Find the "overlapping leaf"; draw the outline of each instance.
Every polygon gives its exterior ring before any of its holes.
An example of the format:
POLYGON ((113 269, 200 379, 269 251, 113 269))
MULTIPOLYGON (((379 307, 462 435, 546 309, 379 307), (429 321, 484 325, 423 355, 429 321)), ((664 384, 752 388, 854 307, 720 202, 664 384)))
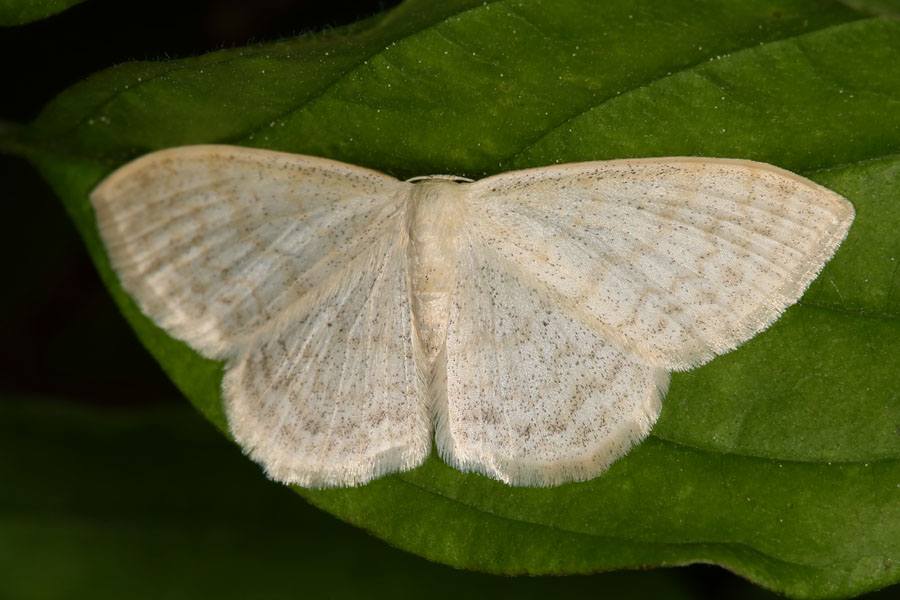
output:
POLYGON ((0 26, 7 26, 20 25, 48 17, 63 11, 85 0, 0 0, 0 26))

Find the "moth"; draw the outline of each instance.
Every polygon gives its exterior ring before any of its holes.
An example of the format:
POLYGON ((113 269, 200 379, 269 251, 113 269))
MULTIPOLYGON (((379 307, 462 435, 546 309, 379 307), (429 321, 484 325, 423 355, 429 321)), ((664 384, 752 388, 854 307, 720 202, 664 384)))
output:
POLYGON ((327 159, 240 147, 207 145, 175 148, 146 155, 110 174, 90 195, 101 235, 120 282, 150 320, 206 357, 226 362, 221 397, 233 437, 273 480, 310 487, 351 486, 422 464, 434 443, 443 460, 460 470, 478 472, 511 485, 549 486, 596 477, 647 435, 658 416, 671 372, 695 368, 730 350, 766 328, 803 293, 846 236, 855 214, 852 205, 839 195, 788 171, 752 161, 714 158, 653 158, 574 163, 503 173, 476 181, 450 176, 417 177, 404 182, 372 170, 327 159))

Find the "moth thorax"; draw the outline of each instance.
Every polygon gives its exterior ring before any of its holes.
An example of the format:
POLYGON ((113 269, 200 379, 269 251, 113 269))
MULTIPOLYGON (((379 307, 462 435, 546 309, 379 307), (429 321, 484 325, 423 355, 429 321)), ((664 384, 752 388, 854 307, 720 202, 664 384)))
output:
POLYGON ((459 226, 462 221, 463 199, 467 185, 448 180, 437 179, 421 181, 413 186, 408 208, 409 254, 412 307, 422 351, 429 367, 444 344, 449 313, 449 298, 455 279, 455 262, 459 255, 458 248, 459 226))

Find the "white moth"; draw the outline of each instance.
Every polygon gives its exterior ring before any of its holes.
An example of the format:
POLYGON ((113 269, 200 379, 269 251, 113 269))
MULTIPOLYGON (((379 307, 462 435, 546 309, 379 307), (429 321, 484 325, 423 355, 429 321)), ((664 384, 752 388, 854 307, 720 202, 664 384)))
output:
POLYGON ((846 199, 802 177, 766 164, 715 158, 657 158, 569 164, 504 173, 477 181, 439 175, 402 181, 371 170, 321 158, 226 146, 192 146, 151 153, 115 171, 90 196, 111 262, 124 288, 155 323, 205 356, 227 362, 221 393, 234 439, 277 481, 311 487, 349 486, 420 465, 430 452, 433 436, 442 459, 462 471, 476 471, 512 485, 548 486, 595 477, 647 435, 658 416, 671 371, 691 369, 729 351, 770 325, 808 286, 847 234, 855 212, 846 199))

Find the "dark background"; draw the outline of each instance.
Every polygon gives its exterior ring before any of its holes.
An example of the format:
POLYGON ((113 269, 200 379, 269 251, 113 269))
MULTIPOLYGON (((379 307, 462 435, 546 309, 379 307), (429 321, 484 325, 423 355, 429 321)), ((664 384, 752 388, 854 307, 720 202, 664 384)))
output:
MULTIPOLYGON (((706 565, 560 578, 505 578, 455 570, 402 552, 312 507, 284 487, 271 483, 184 400, 135 338, 106 293, 60 203, 34 170, 23 160, 0 156, 2 207, 0 242, 3 274, 0 305, 0 598, 257 598, 366 596, 400 598, 424 596, 440 598, 565 595, 628 598, 774 598, 770 594, 719 568, 706 565)), ((352 23, 398 4, 394 2, 272 0, 132 1, 91 0, 59 15, 25 26, 0 29, 5 93, 0 94, 0 121, 27 123, 59 92, 96 71, 131 60, 168 60, 352 23)), ((900 597, 897 587, 870 597, 900 597)))

